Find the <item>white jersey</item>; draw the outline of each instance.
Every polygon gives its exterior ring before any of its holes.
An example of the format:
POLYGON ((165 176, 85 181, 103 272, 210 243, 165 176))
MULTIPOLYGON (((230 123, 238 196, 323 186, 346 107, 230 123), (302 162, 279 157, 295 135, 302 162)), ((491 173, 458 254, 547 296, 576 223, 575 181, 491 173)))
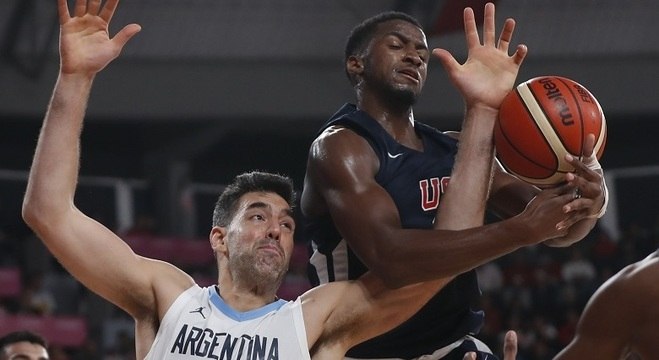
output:
POLYGON ((224 302, 213 286, 204 288, 195 285, 182 293, 167 311, 161 322, 153 344, 145 359, 152 360, 175 359, 257 360, 310 360, 300 298, 294 301, 279 300, 260 308, 245 312, 235 311, 224 302))

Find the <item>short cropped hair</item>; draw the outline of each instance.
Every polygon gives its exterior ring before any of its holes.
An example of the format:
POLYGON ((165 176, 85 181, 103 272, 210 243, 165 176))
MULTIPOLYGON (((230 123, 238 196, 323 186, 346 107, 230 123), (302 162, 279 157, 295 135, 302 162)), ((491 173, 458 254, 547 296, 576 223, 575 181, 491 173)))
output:
POLYGON ((29 331, 15 331, 7 334, 0 338, 0 359, 3 359, 5 354, 5 348, 10 345, 21 342, 27 342, 43 346, 46 350, 48 348, 48 344, 44 338, 39 335, 29 331))
POLYGON ((224 227, 230 223, 237 209, 238 201, 244 194, 252 192, 265 192, 274 193, 282 197, 292 209, 294 207, 295 199, 295 194, 292 180, 286 176, 271 173, 254 171, 241 174, 235 177, 231 184, 227 186, 219 197, 214 208, 212 225, 224 227))
MULTIPOLYGON (((378 25, 384 22, 392 20, 403 20, 422 29, 423 28, 417 19, 405 13, 396 11, 388 11, 376 15, 365 20, 353 28, 346 42, 344 54, 344 65, 350 56, 363 52, 371 41, 377 29, 378 25)), ((354 83, 354 80, 346 70, 349 79, 354 83)))

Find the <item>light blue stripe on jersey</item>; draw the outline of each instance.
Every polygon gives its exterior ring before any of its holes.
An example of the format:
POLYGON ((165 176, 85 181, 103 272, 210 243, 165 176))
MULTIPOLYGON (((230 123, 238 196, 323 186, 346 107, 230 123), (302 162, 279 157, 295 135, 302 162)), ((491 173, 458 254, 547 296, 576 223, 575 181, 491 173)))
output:
POLYGON ((217 309, 230 318, 236 321, 245 321, 258 318, 268 313, 279 309, 288 302, 281 299, 257 309, 252 310, 245 312, 240 312, 233 309, 227 304, 224 301, 215 290, 215 286, 208 287, 210 301, 217 309))

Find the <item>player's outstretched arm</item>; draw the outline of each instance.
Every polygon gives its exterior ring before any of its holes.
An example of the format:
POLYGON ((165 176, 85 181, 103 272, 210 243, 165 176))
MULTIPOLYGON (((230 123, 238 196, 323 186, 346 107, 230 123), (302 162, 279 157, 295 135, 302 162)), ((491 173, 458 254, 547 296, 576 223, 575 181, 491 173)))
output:
POLYGON ((446 278, 434 281, 416 284, 396 289, 390 289, 378 278, 370 272, 363 275, 359 280, 334 282, 321 285, 309 291, 302 296, 305 323, 312 359, 332 359, 341 358, 351 347, 381 334, 394 328, 409 318, 415 313, 451 279, 446 278))
POLYGON ((70 13, 65 0, 58 0, 60 27, 60 73, 43 123, 35 153, 23 205, 23 217, 27 223, 68 271, 90 289, 135 315, 150 308, 153 313, 155 305, 150 274, 145 264, 155 264, 134 254, 129 247, 108 229, 79 211, 74 204, 74 195, 78 176, 80 136, 84 116, 91 87, 95 74, 116 58, 127 41, 141 29, 137 24, 127 25, 112 38, 108 34, 108 24, 116 8, 118 0, 107 0, 102 7, 100 0, 78 0, 70 13))

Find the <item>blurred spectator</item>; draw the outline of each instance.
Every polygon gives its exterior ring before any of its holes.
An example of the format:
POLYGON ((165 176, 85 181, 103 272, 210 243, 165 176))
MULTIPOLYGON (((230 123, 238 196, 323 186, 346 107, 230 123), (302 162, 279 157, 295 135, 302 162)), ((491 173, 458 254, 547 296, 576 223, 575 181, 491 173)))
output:
POLYGON ((596 269, 592 262, 584 257, 580 248, 574 247, 571 252, 571 258, 562 266, 561 273, 563 280, 569 283, 574 282, 582 282, 591 281, 596 278, 596 269))
POLYGON ((17 265, 16 261, 18 257, 17 249, 16 248, 18 241, 10 236, 4 229, 0 227, 0 267, 4 267, 15 266, 17 265))
POLYGON ((539 268, 534 271, 534 280, 535 286, 532 287, 530 291, 531 295, 531 301, 533 308, 536 313, 544 314, 548 316, 555 316, 559 308, 557 296, 559 293, 559 288, 557 283, 557 279, 550 275, 545 268, 539 268))
POLYGON ((49 360, 48 347, 47 342, 40 335, 26 331, 20 331, 7 334, 0 338, 0 360, 20 359, 23 360, 49 360))
POLYGON ((55 296, 44 286, 44 274, 40 272, 28 275, 21 295, 20 304, 21 312, 38 315, 50 315, 54 313, 56 306, 55 296))
POLYGON ((54 345, 49 348, 50 358, 49 360, 70 360, 71 358, 69 354, 66 349, 60 346, 54 345))
POLYGON ((501 290, 504 280, 503 274, 501 270, 499 265, 495 262, 489 262, 477 268, 476 270, 479 282, 479 285, 483 293, 495 292, 501 290))

